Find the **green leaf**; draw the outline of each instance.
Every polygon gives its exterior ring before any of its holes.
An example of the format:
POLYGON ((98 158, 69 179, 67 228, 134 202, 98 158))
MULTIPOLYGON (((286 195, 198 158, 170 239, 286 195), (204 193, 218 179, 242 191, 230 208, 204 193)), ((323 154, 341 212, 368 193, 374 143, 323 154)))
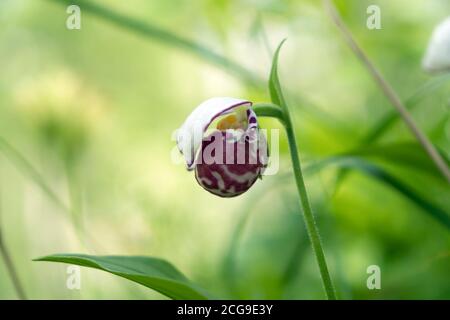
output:
POLYGON ((308 170, 304 173, 313 173, 331 165, 334 165, 341 169, 355 170, 374 178, 392 188, 424 210, 429 216, 446 227, 448 229, 450 229, 450 215, 447 211, 432 203, 417 192, 384 169, 380 166, 374 164, 361 158, 357 157, 338 156, 336 157, 331 157, 318 162, 307 168, 308 170))
MULTIPOLYGON (((423 148, 415 142, 408 142, 406 143, 395 143, 383 145, 372 145, 367 147, 363 147, 347 152, 340 156, 355 156, 373 159, 372 158, 384 160, 396 165, 400 165, 404 167, 408 167, 414 170, 419 171, 429 176, 432 176, 436 179, 447 183, 447 182, 423 148)), ((335 184, 335 190, 337 190, 347 176, 349 169, 343 168, 338 172, 335 184)), ((444 153, 440 152, 445 162, 449 165, 449 161, 444 153)))
POLYGON ((269 78, 269 89, 271 100, 274 104, 279 105, 286 112, 286 104, 282 92, 281 87, 278 76, 278 64, 279 54, 280 50, 286 39, 285 39, 280 42, 274 54, 271 70, 269 78))
MULTIPOLYGON (((441 181, 447 182, 423 148, 417 142, 404 142, 402 143, 395 143, 362 147, 356 150, 344 154, 346 155, 353 156, 359 156, 367 158, 372 158, 384 160, 396 165, 400 165, 404 167, 408 167, 416 171, 421 171, 426 174, 432 176, 441 181)), ((448 158, 447 160, 444 153, 442 156, 448 165, 448 158)))
MULTIPOLYGON (((426 83, 421 87, 411 96, 405 101, 405 105, 409 110, 413 110, 425 97, 429 96, 450 82, 450 74, 446 74, 440 77, 433 78, 426 83)), ((399 119, 399 113, 395 110, 390 110, 370 131, 366 136, 363 141, 365 143, 370 143, 375 141, 379 138, 399 119)))
MULTIPOLYGON (((445 74, 442 76, 433 78, 427 82, 405 101, 405 105, 408 110, 413 110, 423 99, 439 90, 450 82, 450 74, 445 74)), ((364 138, 361 143, 363 145, 369 145, 376 141, 390 128, 399 120, 399 113, 395 110, 390 110, 387 114, 383 116, 381 120, 377 122, 364 138)), ((338 178, 336 184, 336 188, 343 182, 347 174, 346 170, 343 170, 338 173, 338 178)), ((433 164, 432 172, 436 172, 435 164, 433 164)), ((438 174, 442 176, 441 173, 438 174)))
POLYGON ((43 261, 67 263, 102 270, 127 279, 157 291, 173 299, 201 300, 208 299, 209 295, 204 291, 191 283, 186 277, 167 261, 158 258, 139 256, 95 256, 80 254, 56 254, 36 259, 33 261, 43 261))

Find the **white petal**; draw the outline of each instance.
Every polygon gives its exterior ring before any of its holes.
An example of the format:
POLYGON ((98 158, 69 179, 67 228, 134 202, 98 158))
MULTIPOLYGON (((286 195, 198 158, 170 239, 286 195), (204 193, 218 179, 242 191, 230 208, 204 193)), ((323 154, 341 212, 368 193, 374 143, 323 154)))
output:
POLYGON ((213 120, 219 116, 227 113, 240 106, 250 106, 253 104, 249 101, 240 99, 225 97, 216 97, 205 101, 196 108, 193 111, 187 118, 181 127, 177 132, 177 147, 184 156, 187 166, 189 170, 193 169, 195 157, 198 149, 200 146, 204 133, 213 120))
POLYGON ((448 17, 434 29, 433 33, 424 58, 422 63, 425 70, 431 72, 437 72, 441 71, 450 70, 450 17, 448 17))

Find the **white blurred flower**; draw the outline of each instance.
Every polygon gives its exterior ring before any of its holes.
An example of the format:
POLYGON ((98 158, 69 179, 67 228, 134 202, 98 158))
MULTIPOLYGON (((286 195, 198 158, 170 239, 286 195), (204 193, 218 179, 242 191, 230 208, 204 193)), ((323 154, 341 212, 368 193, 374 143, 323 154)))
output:
POLYGON ((429 72, 435 72, 450 71, 450 17, 448 17, 435 28, 430 41, 425 55, 422 64, 424 69, 429 72))

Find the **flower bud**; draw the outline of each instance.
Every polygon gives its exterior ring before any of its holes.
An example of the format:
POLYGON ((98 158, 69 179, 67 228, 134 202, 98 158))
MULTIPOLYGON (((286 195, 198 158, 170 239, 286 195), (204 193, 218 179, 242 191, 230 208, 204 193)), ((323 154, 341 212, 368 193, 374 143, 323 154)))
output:
POLYGON ((434 30, 423 61, 423 68, 427 71, 431 72, 435 72, 450 71, 450 17, 449 17, 439 24, 434 30))
POLYGON ((196 181, 206 190, 221 197, 233 197, 241 194, 248 190, 262 174, 266 166, 268 154, 267 142, 263 134, 259 134, 257 116, 251 108, 251 102, 232 98, 213 98, 204 102, 192 112, 178 132, 177 139, 178 147, 185 157, 188 170, 195 170, 196 181))

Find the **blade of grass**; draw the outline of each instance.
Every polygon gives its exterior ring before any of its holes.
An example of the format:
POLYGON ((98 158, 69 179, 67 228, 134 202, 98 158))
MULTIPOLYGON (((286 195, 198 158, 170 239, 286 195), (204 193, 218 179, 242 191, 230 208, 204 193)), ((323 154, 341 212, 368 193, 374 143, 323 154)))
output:
MULTIPOLYGON (((330 157, 306 164, 304 170, 306 176, 316 174, 321 171, 333 166, 341 170, 345 169, 351 172, 359 172, 391 188, 419 207, 434 220, 446 228, 450 230, 450 213, 444 209, 432 203, 413 190, 391 174, 379 166, 358 156, 352 155, 341 155, 330 157)), ((235 272, 235 257, 241 240, 250 216, 254 209, 254 199, 260 199, 266 196, 266 193, 275 190, 279 190, 282 186, 286 186, 292 178, 292 172, 279 174, 276 180, 268 180, 266 188, 260 189, 252 194, 252 198, 241 211, 240 218, 233 231, 230 243, 226 252, 223 264, 223 273, 231 292, 236 295, 235 272)), ((287 266, 283 279, 291 279, 295 274, 297 260, 295 253, 287 266)), ((299 242, 298 251, 301 251, 299 242)))
MULTIPOLYGON (((400 165, 406 168, 410 168, 418 172, 419 171, 435 178, 440 181, 445 181, 439 171, 434 165, 428 156, 418 144, 414 141, 412 142, 403 142, 378 145, 371 145, 367 147, 361 147, 355 150, 343 153, 342 156, 357 156, 365 158, 386 160, 391 163, 400 165)), ((442 152, 442 156, 447 165, 450 164, 450 162, 442 152)))
MULTIPOLYGON (((411 96, 405 101, 405 106, 408 110, 412 110, 427 96, 436 91, 442 87, 450 82, 450 72, 449 74, 445 74, 439 77, 434 77, 427 82, 421 87, 411 96)), ((363 140, 363 144, 366 143, 371 143, 377 140, 390 128, 400 119, 399 114, 394 110, 392 110, 385 115, 378 122, 370 131, 363 140)))
POLYGON ((24 175, 29 177, 33 182, 37 184, 46 195, 58 206, 63 210, 71 214, 71 211, 49 186, 45 181, 45 180, 42 176, 35 168, 20 152, 4 139, 5 138, 0 137, 0 151, 14 164, 18 167, 18 168, 24 175))
POLYGON ((324 0, 327 9, 334 22, 343 35, 347 43, 356 56, 364 65, 398 113, 408 128, 425 150, 446 179, 449 184, 450 182, 450 171, 447 165, 428 138, 417 125, 398 95, 374 65, 356 41, 350 31, 344 23, 332 0, 324 0))
POLYGON ((155 257, 135 256, 96 256, 81 254, 56 254, 36 259, 33 261, 41 261, 65 263, 77 265, 101 270, 129 280, 157 291, 166 296, 172 299, 183 300, 203 300, 211 298, 210 294, 187 279, 180 271, 167 261, 155 257))
POLYGON ((450 230, 450 214, 443 209, 424 198, 417 192, 384 169, 362 158, 349 156, 338 156, 327 158, 310 166, 309 170, 313 173, 332 165, 342 168, 360 171, 361 172, 391 187, 421 208, 432 218, 450 230))
POLYGON ((0 251, 7 270, 14 287, 17 295, 19 299, 24 300, 28 299, 27 298, 27 297, 24 290, 18 275, 17 270, 10 255, 9 250, 6 244, 3 239, 1 227, 0 228, 0 251))
POLYGON ((74 168, 65 161, 64 162, 65 174, 67 182, 69 199, 71 215, 72 223, 74 228, 83 242, 82 244, 87 248, 88 246, 86 239, 86 231, 84 223, 84 218, 82 206, 82 202, 81 193, 78 184, 76 174, 74 168))
POLYGON ((17 295, 20 300, 26 300, 27 298, 25 291, 18 275, 18 273, 10 254, 9 249, 4 239, 3 234, 3 227, 1 219, 1 206, 2 204, 0 200, 0 252, 6 267, 8 273, 17 295))
MULTIPOLYGON (((48 197, 52 202, 69 215, 69 217, 73 217, 75 213, 72 208, 68 207, 52 189, 47 183, 44 178, 32 164, 14 147, 9 143, 2 137, 0 137, 0 152, 4 154, 25 176, 30 178, 48 197)), ((75 223, 74 227, 78 239, 83 246, 84 243, 83 238, 77 225, 75 223)), ((93 236, 86 232, 85 235, 89 238, 91 243, 96 243, 93 236)), ((100 247, 97 243, 95 247, 100 247)))
MULTIPOLYGON (((78 4, 83 11, 110 22, 118 26, 141 35, 149 39, 156 39, 165 44, 185 51, 204 59, 214 65, 230 71, 246 84, 251 86, 261 91, 266 89, 266 80, 257 74, 249 70, 238 63, 227 58, 217 53, 205 46, 189 39, 184 38, 169 31, 153 25, 146 21, 141 21, 121 14, 90 1, 82 0, 50 0, 62 5, 78 4)), ((312 116, 330 127, 334 127, 341 121, 333 117, 306 97, 291 92, 287 92, 296 104, 304 106, 303 110, 306 116, 312 116)), ((348 127, 341 125, 340 129, 348 127)))
POLYGON ((280 106, 283 111, 284 117, 284 125, 287 135, 293 170, 306 227, 319 270, 327 298, 331 300, 336 300, 336 295, 335 290, 330 276, 317 225, 310 204, 303 176, 294 128, 289 108, 284 98, 278 76, 278 61, 280 49, 285 40, 279 44, 274 56, 269 81, 269 92, 273 103, 280 106))
MULTIPOLYGON (((361 141, 361 147, 354 151, 348 153, 352 154, 359 153, 364 146, 376 142, 380 138, 400 119, 399 114, 394 110, 392 110, 384 116, 378 122, 361 141)), ((434 77, 417 90, 416 92, 405 101, 405 107, 412 111, 425 97, 441 88, 450 82, 450 72, 449 74, 445 74, 439 77, 434 77)), ((341 169, 338 173, 335 185, 335 194, 343 182, 348 173, 346 169, 341 169)), ((449 166, 449 161, 445 157, 445 153, 439 152, 449 166)), ((443 125, 447 119, 443 119, 442 123, 443 125)), ((442 177, 440 171, 438 171, 440 176, 442 177)))
POLYGON ((219 54, 204 46, 186 38, 176 35, 173 33, 149 23, 138 20, 118 13, 103 6, 96 4, 92 1, 78 0, 50 0, 65 5, 79 5, 83 13, 86 12, 102 18, 116 25, 127 28, 137 33, 160 41, 166 44, 181 48, 196 55, 197 55, 210 62, 234 73, 246 81, 245 82, 253 86, 258 86, 262 82, 252 72, 243 67, 239 64, 219 54))

